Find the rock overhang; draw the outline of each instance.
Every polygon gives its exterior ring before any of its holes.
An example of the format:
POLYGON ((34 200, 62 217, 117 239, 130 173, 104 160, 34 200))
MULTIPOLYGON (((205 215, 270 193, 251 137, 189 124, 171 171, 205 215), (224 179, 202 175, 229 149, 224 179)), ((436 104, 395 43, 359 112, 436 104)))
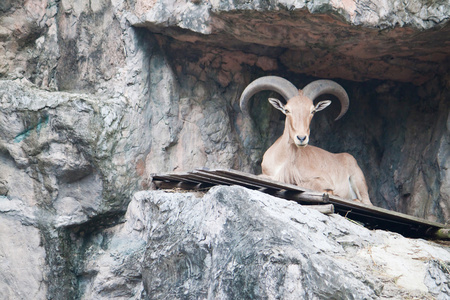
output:
POLYGON ((278 60, 279 66, 293 72, 324 78, 340 78, 353 81, 364 81, 373 79, 409 82, 419 85, 435 77, 448 72, 448 62, 450 58, 450 33, 449 18, 450 4, 440 1, 429 2, 415 1, 398 3, 365 1, 296 1, 275 1, 186 1, 181 3, 172 1, 157 1, 152 5, 145 6, 139 5, 140 0, 131 8, 127 18, 132 26, 146 28, 151 31, 189 45, 184 51, 194 48, 208 51, 208 47, 215 47, 232 51, 241 51, 278 60))

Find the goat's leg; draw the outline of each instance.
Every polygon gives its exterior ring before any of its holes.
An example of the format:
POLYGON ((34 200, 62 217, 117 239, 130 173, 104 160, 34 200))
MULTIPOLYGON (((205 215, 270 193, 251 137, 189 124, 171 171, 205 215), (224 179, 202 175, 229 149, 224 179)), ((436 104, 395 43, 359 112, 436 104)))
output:
POLYGON ((373 205, 372 204, 369 198, 368 190, 366 182, 364 176, 362 172, 358 167, 357 173, 351 176, 350 176, 349 180, 350 186, 356 196, 357 200, 358 200, 364 204, 371 205, 373 205))
POLYGON ((299 186, 313 190, 325 193, 329 195, 335 195, 333 186, 329 181, 322 177, 313 177, 305 179, 304 179, 299 183, 295 183, 299 186))
POLYGON ((273 177, 270 176, 265 174, 260 174, 258 175, 257 176, 264 179, 274 180, 273 177))

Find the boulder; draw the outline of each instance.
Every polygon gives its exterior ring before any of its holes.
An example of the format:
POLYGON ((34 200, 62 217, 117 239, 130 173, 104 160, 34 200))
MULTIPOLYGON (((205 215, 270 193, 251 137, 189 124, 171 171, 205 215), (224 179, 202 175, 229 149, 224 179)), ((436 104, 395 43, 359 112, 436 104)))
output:
POLYGON ((173 299, 334 299, 427 298, 444 299, 450 296, 450 275, 447 270, 450 263, 449 247, 418 239, 408 239, 397 234, 381 231, 371 231, 339 215, 325 215, 292 202, 236 186, 229 187, 217 186, 205 194, 193 193, 176 193, 168 191, 143 191, 136 193, 130 203, 123 223, 90 237, 85 249, 86 264, 80 269, 82 299, 161 299, 169 296, 173 299))

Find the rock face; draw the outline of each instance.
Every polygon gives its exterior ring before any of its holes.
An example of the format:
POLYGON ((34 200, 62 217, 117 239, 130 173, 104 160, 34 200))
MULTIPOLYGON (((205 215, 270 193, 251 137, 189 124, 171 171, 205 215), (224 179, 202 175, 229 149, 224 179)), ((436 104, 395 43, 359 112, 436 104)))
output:
POLYGON ((450 295, 450 275, 446 269, 450 260, 450 251, 422 240, 410 240, 397 235, 379 231, 372 232, 337 215, 327 216, 294 203, 238 187, 216 187, 205 195, 168 193, 159 191, 136 192, 127 210, 124 223, 83 238, 79 231, 74 240, 84 239, 84 246, 78 249, 86 260, 75 269, 79 284, 78 296, 82 299, 311 299, 351 299, 406 298, 411 297, 444 299, 450 295))
POLYGON ((0 297, 3 299, 25 299, 29 298, 38 299, 45 299, 47 295, 48 287, 46 283, 46 253, 41 244, 41 239, 40 230, 30 224, 22 223, 24 221, 28 222, 31 216, 27 216, 25 211, 20 211, 17 206, 17 203, 9 203, 5 205, 3 198, 0 202, 0 239, 2 242, 0 245, 0 266, 2 271, 0 275, 0 297), (13 214, 18 212, 21 214, 13 214), (4 214, 11 214, 14 216, 8 215, 4 214))
MULTIPOLYGON (((170 194, 138 193, 129 208, 137 205, 146 212, 142 221, 143 231, 149 232, 148 246, 143 257, 142 275, 147 292, 156 298, 172 295, 176 298, 235 299, 308 299, 312 298, 327 299, 366 299, 389 296, 394 288, 407 292, 408 284, 416 283, 415 287, 426 292, 427 288, 420 278, 426 278, 427 263, 421 262, 422 272, 398 282, 398 286, 382 283, 388 280, 390 267, 406 276, 392 265, 392 261, 385 260, 386 265, 375 267, 382 262, 376 258, 372 259, 370 253, 372 248, 375 255, 386 256, 379 252, 385 245, 387 253, 398 241, 398 246, 406 242, 406 248, 414 247, 400 237, 388 237, 383 233, 372 233, 337 216, 327 217, 315 211, 311 211, 296 204, 237 187, 218 187, 200 199, 188 195, 183 202, 178 198, 171 200, 170 194), (386 277, 375 275, 377 271, 386 272, 386 277)), ((450 258, 447 250, 428 248, 445 261, 450 258)), ((419 252, 426 253, 427 245, 418 243, 419 252)), ((442 297, 448 292, 444 283, 442 297)))
POLYGON ((218 189, 203 197, 155 192, 135 193, 148 188, 151 173, 207 167, 232 168, 258 174, 263 153, 283 130, 283 118, 267 103, 268 93, 260 93, 252 99, 251 119, 244 119, 238 107, 239 94, 251 80, 264 75, 277 75, 287 78, 300 88, 317 78, 331 78, 343 85, 350 95, 350 111, 337 123, 332 122, 340 107, 334 103, 313 120, 311 143, 333 152, 348 152, 355 156, 367 178, 371 200, 375 205, 445 223, 450 219, 450 142, 449 1, 201 1, 49 0, 9 1, 0 2, 0 241, 0 299, 66 299, 157 298, 165 293, 182 298, 185 292, 193 297, 248 296, 274 298, 296 296, 326 298, 331 293, 375 297, 420 293, 439 298, 448 296, 448 258, 428 259, 417 268, 426 279, 416 284, 418 292, 390 280, 397 277, 395 263, 383 268, 383 277, 369 269, 398 254, 405 258, 426 243, 364 230, 336 217, 328 218, 278 200, 255 200, 256 194, 237 189, 225 190, 240 200, 223 200, 225 191, 218 189), (161 225, 165 217, 170 224, 180 202, 187 206, 179 220, 186 220, 198 215, 210 220, 212 228, 195 218, 179 228, 161 225), (261 233, 261 241, 240 230, 247 226, 261 233), (332 274, 341 274, 349 282, 340 289, 332 274), (290 220, 286 205, 307 222, 290 220), (265 223, 286 229, 287 237, 280 236, 265 223), (247 220, 239 215, 255 210, 262 214, 247 220), (216 203, 227 215, 213 219, 219 212, 207 202, 216 203), (309 240, 322 241, 320 251, 305 243, 309 240), (351 262, 351 252, 359 258, 358 263, 340 264, 341 258, 351 262), (175 275, 157 273, 168 265, 175 275), (396 241, 400 240, 410 252, 402 252, 396 241), (158 204, 165 202, 169 211, 159 211, 158 204), (324 259, 331 267, 323 267, 318 260, 324 259), (317 233, 325 229, 328 238, 317 233), (259 205, 264 202, 273 213, 259 205), (166 247, 171 240, 175 248, 166 247))
MULTIPOLYGON (((300 88, 318 77, 335 79, 347 89, 351 99, 350 111, 341 121, 331 123, 338 109, 336 104, 315 118, 312 125, 312 143, 333 152, 348 152, 355 156, 367 177, 371 199, 376 205, 442 222, 449 220, 448 147, 450 117, 448 96, 449 88, 448 3, 439 1, 398 3, 298 1, 111 1, 37 1, 7 2, 1 8, 0 75, 7 80, 3 85, 20 90, 28 89, 30 103, 46 93, 38 89, 83 93, 82 97, 91 99, 98 109, 81 115, 99 118, 93 128, 68 120, 63 135, 73 142, 66 144, 59 141, 36 159, 46 164, 46 170, 33 178, 67 177, 71 171, 59 175, 55 170, 60 162, 49 162, 52 152, 67 153, 83 174, 98 172, 87 181, 108 180, 108 194, 117 199, 121 190, 129 196, 138 184, 145 187, 150 173, 177 170, 181 171, 201 167, 226 167, 259 174, 262 155, 283 129, 281 116, 267 104, 267 92, 255 96, 253 111, 254 120, 242 119, 237 100, 245 85, 259 76, 278 75, 287 78, 300 88), (115 168, 115 175, 109 174, 108 169, 115 168), (29 81, 36 87, 27 88, 29 81)), ((18 152, 35 152, 20 148, 28 142, 18 129, 11 129, 9 120, 4 122, 2 132, 10 139, 2 141, 2 148, 18 152)), ((46 110, 29 113, 22 108, 21 116, 3 116, 8 119, 17 119, 18 126, 28 133, 28 129, 46 124, 46 110)), ((9 99, 14 90, 3 90, 2 110, 14 111, 9 99)), ((65 110, 58 100, 52 99, 54 111, 65 110)), ((123 208, 124 200, 108 200, 109 204, 123 208)), ((9 187, 0 177, 0 189, 4 195, 9 187)), ((51 195, 56 193, 44 186, 44 192, 51 195)), ((56 183, 48 182, 47 186, 54 190, 56 183)), ((60 95, 47 93, 49 99, 60 95)), ((59 127, 50 131, 59 134, 59 127)), ((83 108, 76 108, 72 115, 83 108)))
POLYGON ((280 64, 276 69, 282 67, 295 72, 319 77, 340 78, 355 81, 361 81, 369 78, 397 80, 401 81, 421 83, 430 79, 437 73, 447 72, 447 67, 439 68, 440 62, 448 61, 449 46, 446 42, 450 29, 446 22, 449 18, 448 12, 450 5, 442 1, 425 2, 421 1, 396 2, 380 1, 256 1, 184 1, 166 0, 143 5, 144 1, 136 1, 128 17, 132 25, 148 28, 183 41, 204 42, 228 49, 240 50, 266 56, 280 64), (437 56, 438 51, 446 54, 437 56))

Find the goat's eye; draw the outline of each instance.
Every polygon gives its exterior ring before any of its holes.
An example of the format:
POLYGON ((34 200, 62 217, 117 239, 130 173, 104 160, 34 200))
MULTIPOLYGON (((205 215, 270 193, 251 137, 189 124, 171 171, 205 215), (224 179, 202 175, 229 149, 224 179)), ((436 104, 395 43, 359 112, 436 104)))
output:
POLYGON ((286 114, 287 114, 291 112, 287 109, 284 110, 286 114))
POLYGON ((316 110, 312 110, 311 113, 313 116, 316 112, 316 110))

